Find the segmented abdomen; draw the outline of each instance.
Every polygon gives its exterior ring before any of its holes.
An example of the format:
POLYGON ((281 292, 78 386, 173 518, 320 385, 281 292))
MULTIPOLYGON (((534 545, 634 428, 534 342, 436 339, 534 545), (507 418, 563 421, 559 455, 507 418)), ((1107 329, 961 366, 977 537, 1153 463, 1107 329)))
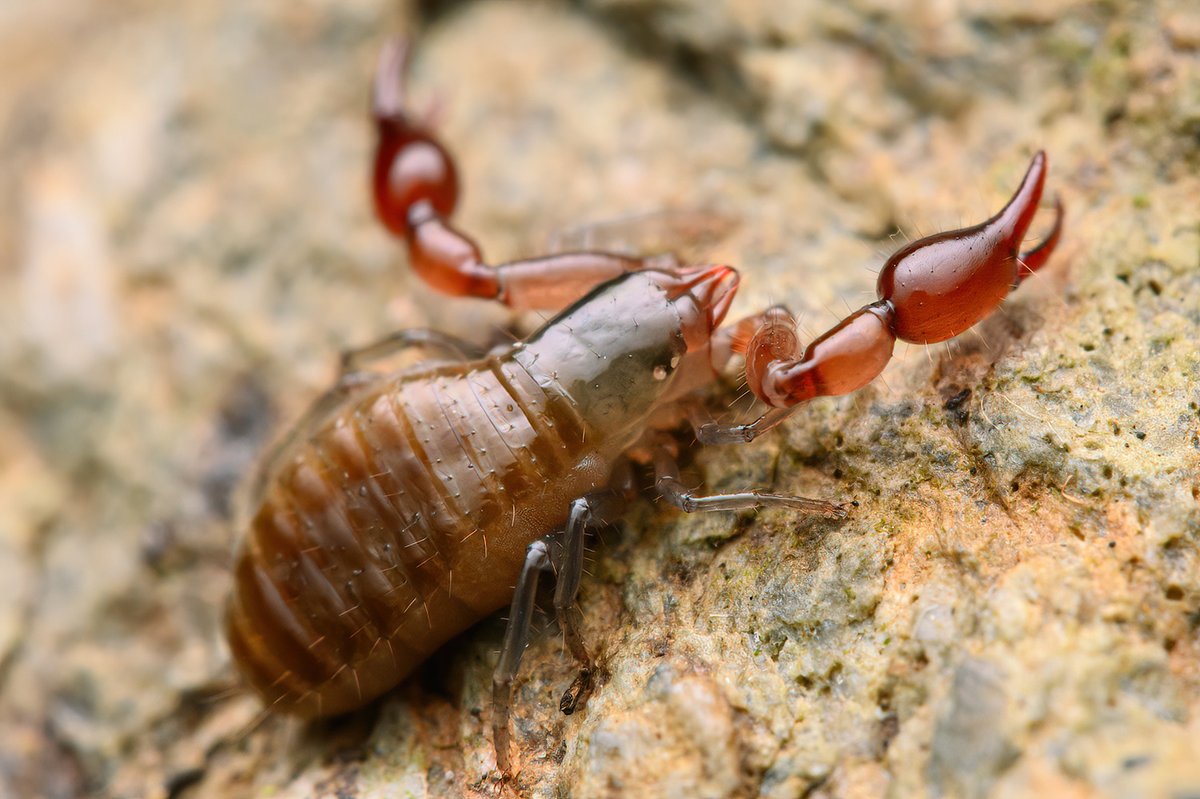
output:
POLYGON ((238 666, 271 708, 304 716, 328 715, 353 709, 394 686, 443 642, 508 602, 527 544, 564 522, 570 500, 606 481, 609 465, 595 453, 569 399, 541 387, 521 366, 506 358, 387 380, 339 410, 280 460, 237 555, 234 594, 227 612, 227 632, 238 666))

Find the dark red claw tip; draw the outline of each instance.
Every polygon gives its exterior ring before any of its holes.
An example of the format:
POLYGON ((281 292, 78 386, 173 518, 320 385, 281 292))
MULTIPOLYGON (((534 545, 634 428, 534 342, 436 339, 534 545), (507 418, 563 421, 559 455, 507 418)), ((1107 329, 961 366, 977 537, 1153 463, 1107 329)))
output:
POLYGON ((1018 266, 1018 272, 1014 287, 1032 275, 1046 263, 1058 244, 1062 230, 1065 211, 1061 198, 1056 195, 1054 199, 1054 206, 1055 220, 1051 230, 1042 241, 1029 250, 1024 252, 1020 256, 1018 266))
POLYGON ((1013 251, 1018 248, 1036 213, 1043 191, 1047 170, 1047 157, 1044 150, 1039 150, 1033 156, 1027 171, 1018 188, 1004 208, 983 226, 993 228, 1012 244, 1013 251))

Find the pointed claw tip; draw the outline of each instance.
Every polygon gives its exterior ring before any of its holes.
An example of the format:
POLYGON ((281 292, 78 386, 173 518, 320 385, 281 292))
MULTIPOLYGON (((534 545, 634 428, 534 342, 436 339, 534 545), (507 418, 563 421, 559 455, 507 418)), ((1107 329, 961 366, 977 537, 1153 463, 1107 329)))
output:
POLYGON ((377 118, 385 119, 404 115, 404 87, 410 54, 409 39, 398 34, 388 38, 381 50, 376 69, 372 95, 373 112, 377 118))
POLYGON ((1045 150, 1039 150, 1032 156, 1028 172, 1032 175, 1036 175, 1036 179, 1040 184, 1048 170, 1048 158, 1045 150))
POLYGON ((394 34, 386 39, 381 51, 380 64, 390 66, 394 72, 396 67, 402 67, 407 60, 410 46, 409 39, 401 34, 394 34))

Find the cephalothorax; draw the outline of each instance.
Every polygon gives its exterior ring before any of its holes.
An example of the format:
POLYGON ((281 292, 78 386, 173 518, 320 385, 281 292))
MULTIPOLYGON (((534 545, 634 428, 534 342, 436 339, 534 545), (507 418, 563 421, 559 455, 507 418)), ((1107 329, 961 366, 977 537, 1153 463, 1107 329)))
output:
POLYGON ((1041 200, 1047 157, 1037 153, 1014 196, 998 214, 980 225, 915 241, 889 258, 878 279, 879 298, 801 349, 790 313, 778 307, 722 328, 740 277, 731 266, 663 267, 661 262, 602 252, 567 253, 491 266, 473 242, 448 224, 459 193, 453 161, 439 142, 405 108, 402 83, 406 54, 399 44, 386 51, 374 86, 379 136, 373 184, 377 215, 406 245, 413 267, 427 282, 448 293, 499 300, 512 308, 566 309, 522 343, 481 355, 452 337, 421 330, 403 331, 343 358, 343 377, 269 460, 256 487, 253 518, 237 552, 235 590, 226 616, 229 640, 240 670, 273 710, 307 717, 336 714, 362 705, 396 685, 445 641, 507 604, 512 610, 494 682, 493 730, 499 770, 513 773, 509 720, 511 685, 527 640, 537 577, 551 568, 557 575, 554 609, 581 673, 560 701, 563 712, 572 713, 591 686, 593 662, 572 615, 588 528, 613 514, 628 490, 629 453, 653 465, 659 494, 684 511, 780 506, 836 518, 846 514, 839 504, 754 491, 696 497, 680 483, 670 429, 680 419, 677 409, 742 354, 748 386, 770 409, 749 425, 698 425, 700 443, 746 442, 774 426, 807 399, 852 392, 876 378, 890 358, 896 339, 924 345, 958 335, 991 313, 1011 290, 1046 262, 1059 238, 1063 208, 1056 202, 1054 230, 1026 253, 1019 248, 1041 200), (411 345, 441 349, 447 356, 424 367, 384 375, 361 371, 368 359, 411 345))

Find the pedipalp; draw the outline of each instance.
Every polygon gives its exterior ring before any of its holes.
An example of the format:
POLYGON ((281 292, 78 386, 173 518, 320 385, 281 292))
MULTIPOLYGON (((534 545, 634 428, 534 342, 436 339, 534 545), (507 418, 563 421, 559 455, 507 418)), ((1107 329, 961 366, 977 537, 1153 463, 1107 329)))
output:
MULTIPOLYGON (((1013 197, 997 214, 979 225, 926 237, 906 245, 888 259, 878 278, 879 300, 856 311, 797 353, 794 319, 782 308, 764 314, 745 349, 747 382, 757 398, 776 409, 789 409, 816 397, 841 395, 857 390, 878 376, 891 358, 896 339, 924 345, 956 337, 992 313, 1019 283, 1045 264, 1059 241, 1064 206, 1056 199, 1054 227, 1043 241, 1021 254, 1020 245, 1038 209, 1047 170, 1046 154, 1038 151, 1013 197)), ((700 438, 711 444, 750 439, 760 428, 773 426, 781 417, 764 417, 751 425, 703 427, 700 438)))
POLYGON ((415 121, 406 106, 404 84, 408 61, 408 46, 400 40, 392 42, 383 52, 374 81, 373 110, 378 135, 374 162, 372 188, 376 213, 381 222, 395 235, 405 240, 413 270, 432 287, 447 294, 496 300, 514 309, 560 310, 581 297, 595 286, 626 273, 662 264, 661 257, 635 257, 600 251, 565 252, 493 265, 486 263, 477 244, 448 221, 457 203, 459 191, 457 170, 449 153, 425 126, 415 121))

